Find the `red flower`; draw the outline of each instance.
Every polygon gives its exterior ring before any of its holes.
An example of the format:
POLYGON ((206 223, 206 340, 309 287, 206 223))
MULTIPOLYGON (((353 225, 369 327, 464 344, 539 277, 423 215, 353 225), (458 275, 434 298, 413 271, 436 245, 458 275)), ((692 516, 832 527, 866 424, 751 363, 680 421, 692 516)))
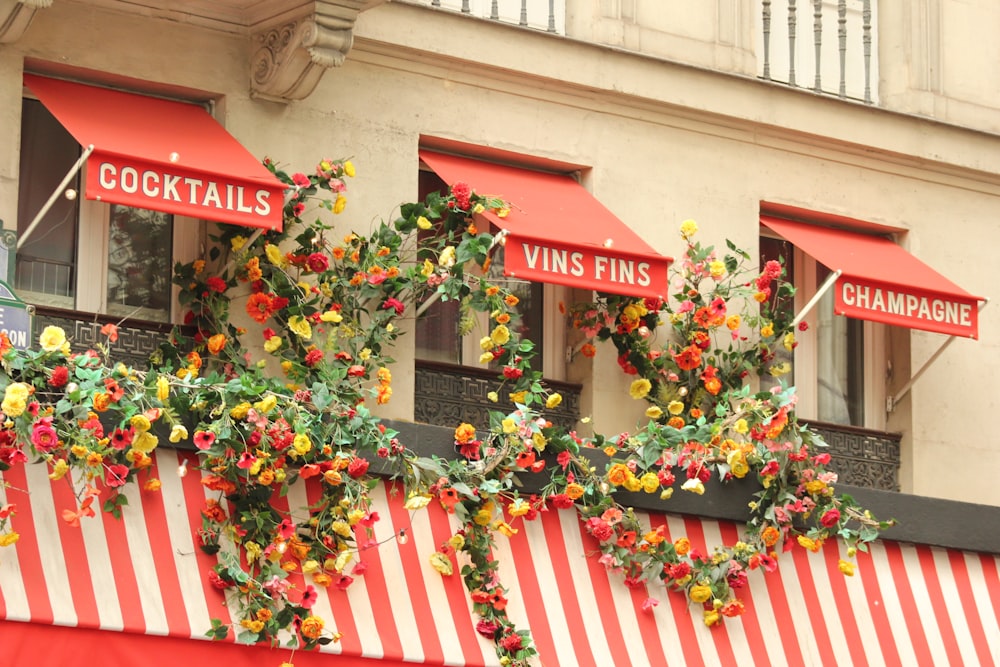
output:
POLYGON ((536 456, 534 451, 529 450, 520 452, 517 456, 515 463, 518 468, 527 468, 531 466, 535 463, 536 456))
POLYGON ((110 343, 117 342, 118 338, 118 327, 113 323, 109 323, 102 326, 101 330, 101 334, 107 336, 110 343))
POLYGON ((354 478, 360 478, 366 473, 369 467, 369 463, 365 458, 356 457, 351 460, 348 466, 348 474, 354 478))
POLYGON ((521 635, 515 633, 506 636, 500 641, 501 646, 507 651, 512 653, 521 650, 523 643, 523 639, 521 635))
POLYGON ((215 441, 216 435, 210 431, 199 430, 195 432, 193 439, 194 444, 198 449, 203 450, 210 448, 215 441))
POLYGON ((114 432, 111 435, 111 443, 114 449, 122 451, 128 448, 132 443, 134 435, 134 429, 130 427, 127 429, 116 428, 114 432))
POLYGON ((259 292, 251 295, 248 300, 246 307, 246 311, 252 319, 259 323, 263 323, 277 310, 274 299, 269 293, 259 292))
POLYGON ((214 569, 209 571, 208 575, 208 579, 212 586, 218 589, 223 590, 231 586, 233 583, 223 579, 214 569))
POLYGON ((382 309, 386 310, 390 309, 394 309, 397 315, 402 315, 405 309, 405 305, 394 297, 390 297, 385 300, 381 306, 382 309))
POLYGON ((307 367, 314 367, 323 360, 324 354, 322 350, 315 348, 308 351, 305 356, 304 362, 307 367))
POLYGON ((493 639, 500 626, 495 621, 483 619, 478 622, 476 628, 477 632, 488 639, 493 639))
POLYGON ((227 284, 222 278, 215 276, 206 279, 206 286, 212 291, 219 293, 224 293, 227 288, 227 284))
POLYGON ((454 513, 455 511, 454 507, 460 500, 459 496, 456 490, 450 487, 440 490, 439 499, 442 505, 445 506, 449 513, 454 513))
POLYGON ((116 402, 120 401, 124 395, 124 390, 120 388, 120 387, 116 381, 110 378, 105 378, 104 382, 107 392, 110 397, 111 401, 116 402))
POLYGON ((118 487, 122 486, 126 483, 129 470, 127 466, 120 464, 111 464, 106 471, 105 482, 106 486, 111 487, 118 487))
POLYGON ((574 501, 565 494, 554 494, 549 497, 549 501, 556 509, 567 509, 573 507, 574 501))
POLYGON ((471 188, 467 183, 461 182, 456 182, 452 187, 452 193, 459 208, 466 210, 470 209, 471 188))
POLYGON ((365 367, 362 365, 353 365, 348 368, 347 373, 348 377, 361 377, 365 375, 365 367))
POLYGON ((299 187, 308 187, 310 184, 310 180, 305 174, 301 173, 295 173, 292 177, 293 184, 299 187))
POLYGON ((515 380, 519 379, 523 375, 523 371, 519 368, 511 366, 505 366, 503 369, 503 376, 508 379, 515 380))
POLYGON ((68 383, 69 373, 67 366, 58 366, 53 369, 52 374, 48 381, 49 385, 54 388, 59 388, 64 386, 68 383))
POLYGON ((321 253, 311 253, 306 260, 306 264, 310 270, 316 273, 322 273, 329 269, 329 260, 325 254, 321 253))
POLYGON ((837 525, 840 520, 841 515, 838 509, 834 508, 824 513, 821 518, 820 521, 823 526, 829 528, 837 525))

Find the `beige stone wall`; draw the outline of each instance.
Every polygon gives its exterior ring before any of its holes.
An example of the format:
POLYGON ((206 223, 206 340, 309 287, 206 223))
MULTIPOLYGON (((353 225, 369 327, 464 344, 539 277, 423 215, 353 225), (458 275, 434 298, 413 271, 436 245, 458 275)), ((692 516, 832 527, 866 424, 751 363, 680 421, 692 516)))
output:
MULTIPOLYGON (((1000 247, 1000 138, 993 134, 998 106, 987 71, 973 67, 982 54, 945 48, 949 64, 937 89, 898 81, 913 72, 899 49, 918 31, 912 25, 882 42, 886 103, 904 114, 833 100, 756 81, 746 54, 751 37, 746 26, 733 25, 729 38, 722 34, 722 16, 741 17, 758 10, 749 0, 713 3, 712 17, 653 16, 642 2, 568 0, 567 29, 574 38, 557 37, 401 3, 391 3, 362 14, 346 65, 328 72, 310 97, 287 105, 250 99, 249 92, 250 45, 248 37, 56 0, 17 43, 0 47, 0 157, 0 214, 10 227, 15 216, 20 70, 25 58, 81 68, 209 92, 220 99, 220 121, 256 155, 268 155, 295 169, 309 169, 321 157, 352 157, 358 169, 342 224, 358 230, 394 215, 396 205, 417 195, 417 151, 421 136, 438 137, 591 166, 584 181, 597 198, 661 252, 675 256, 683 250, 676 226, 687 217, 700 221, 705 241, 756 247, 760 202, 768 201, 905 228, 904 246, 973 294, 991 295, 995 249, 1000 247), (703 69, 661 61, 675 52, 652 49, 648 31, 681 32, 703 69), (650 17, 639 32, 622 30, 613 47, 592 45, 590 39, 612 44, 610 21, 625 21, 629 7, 633 23, 650 17), (657 57, 636 56, 627 48, 645 48, 657 57), (915 116, 940 112, 944 124, 915 116)), ((889 418, 889 428, 904 432, 904 491, 1000 505, 1000 487, 990 482, 1000 456, 983 427, 997 408, 988 370, 1000 363, 1000 310, 991 305, 981 314, 981 341, 956 341, 889 418)), ((644 407, 627 397, 627 383, 609 346, 596 359, 575 361, 569 375, 586 380, 584 407, 602 432, 634 429, 644 407)), ((898 388, 946 338, 940 335, 893 330, 891 388, 898 388)), ((387 416, 412 417, 411 337, 404 337, 396 353, 395 392, 387 416)), ((987 2, 942 2, 912 3, 950 12, 952 4, 975 5, 990 17, 1000 16, 987 2)), ((948 14, 947 32, 960 25, 960 13, 948 14)), ((880 15, 883 28, 894 15, 887 10, 880 15)))

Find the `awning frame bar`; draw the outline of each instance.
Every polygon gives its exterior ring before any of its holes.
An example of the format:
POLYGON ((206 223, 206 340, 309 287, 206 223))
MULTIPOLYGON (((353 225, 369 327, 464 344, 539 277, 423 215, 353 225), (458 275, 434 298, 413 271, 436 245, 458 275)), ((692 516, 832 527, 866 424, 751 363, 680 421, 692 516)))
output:
POLYGON ((844 270, 838 269, 830 274, 813 296, 796 316, 789 327, 793 329, 798 325, 825 294, 825 293, 831 289, 836 281, 842 274, 844 270))
POLYGON ((83 151, 78 159, 28 226, 25 231, 17 240, 16 249, 20 250, 48 212, 54 204, 57 198, 62 195, 66 187, 82 168, 87 159, 95 149, 94 145, 90 144, 83 151))
MULTIPOLYGON (((886 413, 889 414, 893 412, 895 408, 906 394, 908 394, 914 385, 924 373, 940 356, 958 336, 956 335, 951 335, 939 347, 923 364, 900 389, 895 395, 886 396, 886 413)), ((984 298, 978 309, 980 313, 989 302, 989 298, 984 298)))

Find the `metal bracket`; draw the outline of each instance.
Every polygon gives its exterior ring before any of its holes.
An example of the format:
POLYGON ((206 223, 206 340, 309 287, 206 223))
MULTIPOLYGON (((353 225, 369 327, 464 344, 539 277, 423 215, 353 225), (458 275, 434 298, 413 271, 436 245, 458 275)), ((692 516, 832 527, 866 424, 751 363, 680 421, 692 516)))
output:
POLYGON ((17 248, 18 250, 23 246, 57 199, 64 191, 69 182, 73 179, 83 166, 87 159, 94 150, 94 145, 90 144, 83 151, 79 158, 66 175, 20 237, 17 242, 17 248))
MULTIPOLYGON (((895 395, 888 396, 886 399, 886 413, 888 414, 893 412, 895 408, 905 395, 911 390, 913 386, 922 375, 939 357, 958 336, 952 334, 924 363, 920 368, 895 395)), ((989 302, 989 298, 984 298, 983 302, 979 307, 979 312, 981 312, 989 302)))

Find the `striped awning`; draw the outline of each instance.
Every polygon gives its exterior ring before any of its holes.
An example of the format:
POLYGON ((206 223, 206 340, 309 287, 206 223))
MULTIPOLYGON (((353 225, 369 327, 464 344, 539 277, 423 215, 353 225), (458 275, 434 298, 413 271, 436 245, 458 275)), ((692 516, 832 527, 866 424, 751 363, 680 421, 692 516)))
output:
MULTIPOLYGON (((181 478, 173 472, 188 453, 165 450, 155 455, 162 491, 150 493, 130 485, 123 520, 100 515, 72 528, 60 518, 63 509, 75 507, 71 489, 64 483, 51 484, 42 465, 19 466, 5 473, 0 501, 18 504, 12 527, 22 534, 16 545, 0 550, 0 646, 7 664, 54 665, 91 650, 102 667, 227 661, 227 666, 277 665, 286 660, 300 667, 323 663, 349 667, 410 664, 497 666, 491 644, 476 633, 470 600, 458 575, 443 578, 429 565, 428 556, 454 532, 454 519, 435 506, 410 514, 384 485, 374 491, 379 546, 360 553, 369 568, 348 590, 322 590, 314 611, 344 638, 309 654, 205 640, 211 617, 230 620, 222 595, 205 577, 216 560, 197 549, 193 535, 206 494, 195 473, 181 478), (405 545, 391 538, 403 528, 412 536, 405 545), (329 653, 341 656, 330 664, 329 653)), ((778 574, 751 573, 749 588, 742 593, 747 613, 714 629, 703 626, 700 611, 678 594, 630 588, 586 554, 597 547, 570 510, 545 512, 536 522, 514 524, 520 531, 511 539, 499 538, 500 574, 510 587, 508 612, 517 626, 530 629, 544 666, 706 665, 987 664, 1000 660, 1000 560, 996 556, 887 542, 875 543, 870 555, 859 554, 857 575, 845 578, 836 568, 843 548, 831 543, 816 555, 797 548, 781 557, 778 574), (650 596, 660 603, 644 612, 641 603, 650 596)), ((737 524, 645 512, 641 518, 651 526, 665 525, 673 538, 685 535, 700 549, 738 539, 737 524)), ((293 489, 288 500, 292 507, 306 504, 304 490, 293 489)))

